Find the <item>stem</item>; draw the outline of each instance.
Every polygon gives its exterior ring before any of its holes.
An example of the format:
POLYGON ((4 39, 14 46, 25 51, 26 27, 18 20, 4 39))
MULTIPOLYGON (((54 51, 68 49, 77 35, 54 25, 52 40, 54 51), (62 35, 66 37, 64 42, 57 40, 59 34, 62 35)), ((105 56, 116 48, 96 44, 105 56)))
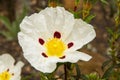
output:
POLYGON ((67 74, 68 76, 67 70, 67 66, 68 65, 64 64, 64 68, 65 76, 65 80, 67 80, 67 74))

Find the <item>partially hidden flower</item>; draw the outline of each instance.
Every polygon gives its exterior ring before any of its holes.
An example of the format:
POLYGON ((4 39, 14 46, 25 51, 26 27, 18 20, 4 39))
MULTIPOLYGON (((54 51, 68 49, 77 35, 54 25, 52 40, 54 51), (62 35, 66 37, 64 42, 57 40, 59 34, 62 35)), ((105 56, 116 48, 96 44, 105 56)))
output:
POLYGON ((84 45, 93 40, 96 35, 93 27, 80 19, 74 19, 74 15, 64 9, 63 7, 57 7, 55 8, 49 7, 43 10, 38 13, 35 13, 28 17, 25 17, 20 25, 20 28, 21 30, 18 34, 18 39, 20 44, 22 48, 24 53, 24 57, 30 62, 32 66, 36 68, 36 69, 45 73, 49 73, 53 72, 56 68, 56 63, 61 62, 69 62, 74 63, 78 61, 79 60, 87 61, 91 59, 91 56, 88 55, 82 52, 76 51, 79 49, 84 45))
POLYGON ((21 78, 20 73, 21 75, 21 69, 23 66, 24 65, 23 62, 19 61, 15 66, 14 62, 15 64, 15 61, 11 55, 7 54, 2 54, 4 55, 0 55, 0 80, 20 80, 21 78))

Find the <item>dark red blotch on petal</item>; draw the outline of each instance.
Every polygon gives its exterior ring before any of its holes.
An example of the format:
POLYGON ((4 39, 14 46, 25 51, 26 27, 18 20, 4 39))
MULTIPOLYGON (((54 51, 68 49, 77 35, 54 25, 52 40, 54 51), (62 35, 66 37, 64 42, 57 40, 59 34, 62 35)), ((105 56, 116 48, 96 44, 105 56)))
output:
POLYGON ((12 73, 12 76, 14 76, 14 73, 12 73))
POLYGON ((48 57, 43 51, 42 56, 43 56, 47 58, 48 57))
POLYGON ((63 56, 58 58, 63 59, 67 56, 63 56))
POLYGON ((60 32, 56 31, 54 34, 54 38, 61 38, 61 36, 60 32))
POLYGON ((74 45, 73 42, 69 42, 71 43, 68 43, 67 47, 68 45, 68 48, 70 48, 74 45))
POLYGON ((7 72, 9 72, 9 69, 7 69, 7 72))
POLYGON ((44 44, 44 40, 40 38, 39 37, 39 42, 42 46, 44 44))

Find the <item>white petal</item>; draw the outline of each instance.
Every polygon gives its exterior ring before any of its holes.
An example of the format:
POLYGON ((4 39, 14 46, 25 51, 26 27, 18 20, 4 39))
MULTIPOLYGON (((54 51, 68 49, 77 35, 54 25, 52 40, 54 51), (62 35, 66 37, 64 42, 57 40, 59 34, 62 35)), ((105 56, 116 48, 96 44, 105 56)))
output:
POLYGON ((14 63, 15 61, 11 55, 7 54, 2 54, 0 57, 0 72, 4 71, 14 66, 14 63))
POLYGON ((52 73, 56 68, 56 63, 54 63, 46 61, 41 61, 41 63, 37 64, 35 67, 36 69, 43 72, 44 73, 52 73))
POLYGON ((64 9, 63 7, 58 7, 54 8, 50 7, 52 8, 46 8, 46 9, 41 11, 40 14, 46 15, 45 16, 47 25, 49 32, 53 35, 55 31, 57 31, 61 33, 62 37, 62 39, 64 39, 68 36, 72 29, 74 24, 74 19, 73 14, 72 14, 64 9))
POLYGON ((30 37, 20 32, 18 35, 19 42, 21 47, 22 47, 24 53, 24 57, 27 59, 29 59, 27 60, 31 62, 29 63, 40 63, 38 62, 41 57, 44 57, 40 54, 43 54, 41 53, 45 51, 43 47, 44 46, 40 46, 42 45, 37 41, 35 41, 30 37), (34 61, 33 62, 33 60, 34 60, 34 61))
POLYGON ((64 54, 67 56, 65 58, 60 60, 59 58, 60 61, 58 62, 68 62, 75 63, 80 60, 87 61, 89 61, 92 57, 87 54, 82 52, 75 51, 73 52, 64 54))
POLYGON ((44 51, 43 45, 42 47, 40 43, 38 43, 40 42, 33 39, 27 35, 21 32, 20 33, 19 31, 18 36, 19 43, 23 50, 23 52, 29 52, 30 55, 31 53, 34 54, 39 54, 37 53, 41 54, 38 52, 44 51))
POLYGON ((40 71, 44 73, 49 73, 53 72, 56 68, 56 63, 49 60, 51 59, 47 58, 46 58, 40 55, 42 54, 38 53, 40 54, 34 54, 24 53, 24 56, 28 61, 35 69, 40 71))
POLYGON ((22 67, 24 66, 24 63, 20 61, 15 65, 15 66, 11 72, 14 73, 14 77, 13 75, 12 80, 20 80, 21 76, 20 77, 22 67))
POLYGON ((77 51, 73 51, 75 52, 69 52, 71 53, 67 52, 65 54, 65 58, 61 59, 57 57, 52 57, 48 58, 47 62, 52 63, 64 62, 68 62, 75 63, 80 60, 85 61, 89 61, 92 57, 89 55, 85 53, 77 51))
POLYGON ((47 29, 47 25, 44 15, 36 13, 32 14, 31 16, 27 17, 24 18, 20 25, 21 32, 25 33, 26 34, 34 39, 38 40, 40 38, 48 39, 50 35, 49 34, 48 30, 47 29))
POLYGON ((79 49, 86 44, 95 38, 96 34, 94 29, 92 25, 91 27, 91 25, 86 23, 80 19, 76 19, 76 23, 75 24, 72 32, 69 36, 67 40, 65 41, 67 45, 69 42, 73 42, 74 43, 73 48, 72 46, 69 50, 75 51, 75 50, 79 49))
POLYGON ((33 40, 28 36, 22 33, 19 33, 18 36, 20 45, 22 46, 24 54, 23 53, 24 56, 34 68, 45 73, 47 72, 48 73, 54 71, 55 67, 56 69, 56 64, 54 63, 55 64, 47 62, 48 60, 47 61, 48 58, 43 57, 41 53, 45 51, 42 46, 39 46, 39 44, 35 42, 33 41, 35 40, 33 40), (27 46, 26 44, 27 42, 27 46))

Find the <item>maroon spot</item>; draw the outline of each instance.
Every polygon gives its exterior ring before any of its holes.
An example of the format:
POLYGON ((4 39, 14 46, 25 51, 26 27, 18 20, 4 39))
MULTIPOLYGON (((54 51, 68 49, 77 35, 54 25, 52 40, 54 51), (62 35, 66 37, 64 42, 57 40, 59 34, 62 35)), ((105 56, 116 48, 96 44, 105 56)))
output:
POLYGON ((12 76, 14 76, 14 73, 12 73, 12 76))
POLYGON ((48 57, 43 51, 42 56, 43 56, 47 58, 48 57))
POLYGON ((54 34, 54 38, 61 38, 61 36, 60 32, 57 32, 57 30, 54 34))
POLYGON ((7 69, 7 72, 9 72, 9 69, 7 69))
POLYGON ((71 43, 68 43, 67 47, 68 45, 68 48, 71 48, 73 46, 73 42, 69 42, 71 43))
POLYGON ((63 59, 66 57, 64 56, 58 58, 63 59))
POLYGON ((44 40, 40 38, 39 37, 39 42, 42 46, 44 44, 44 40))

